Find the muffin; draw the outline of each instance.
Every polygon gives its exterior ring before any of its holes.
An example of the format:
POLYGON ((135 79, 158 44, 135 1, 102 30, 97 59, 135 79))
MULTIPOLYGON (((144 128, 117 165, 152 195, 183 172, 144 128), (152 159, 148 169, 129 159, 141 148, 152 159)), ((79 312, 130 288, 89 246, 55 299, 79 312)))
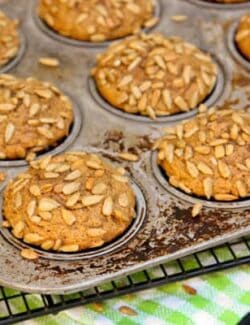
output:
POLYGON ((241 18, 239 25, 236 32, 235 41, 238 48, 242 55, 248 59, 249 61, 250 59, 250 13, 248 13, 241 18))
POLYGON ((10 75, 0 75, 0 159, 20 159, 25 158, 30 154, 41 152, 55 146, 69 134, 70 128, 73 122, 73 114, 72 105, 68 98, 64 95, 54 86, 46 82, 42 82, 31 78, 25 79, 20 79, 10 75))
POLYGON ((249 197, 250 193, 250 115, 242 110, 234 110, 230 108, 223 110, 218 110, 212 109, 206 113, 202 104, 202 112, 196 117, 166 130, 166 135, 156 143, 158 150, 158 163, 168 178, 170 184, 180 189, 188 194, 209 199, 214 199, 218 201, 231 201, 249 197))
POLYGON ((43 21, 52 29, 62 35, 77 40, 97 42, 101 42, 107 40, 112 40, 136 33, 143 27, 151 27, 157 23, 157 18, 153 17, 154 9, 154 5, 153 0, 131 0, 127 1, 121 0, 112 1, 94 0, 85 1, 85 0, 62 1, 58 0, 40 0, 38 10, 38 14, 43 21))
POLYGON ((168 38, 160 34, 152 34, 148 35, 143 34, 134 36, 112 45, 102 54, 97 59, 97 65, 92 71, 92 75, 96 83, 97 88, 99 92, 106 101, 114 107, 129 113, 144 115, 148 115, 153 119, 157 116, 169 115, 192 110, 208 96, 213 90, 216 84, 217 68, 210 56, 200 50, 193 45, 177 37, 168 38))
POLYGON ((40 160, 31 162, 30 168, 10 182, 5 190, 3 208, 5 221, 12 230, 13 235, 26 243, 40 247, 44 250, 48 250, 64 252, 74 252, 101 246, 113 240, 123 233, 130 225, 135 215, 135 197, 126 177, 122 172, 111 167, 96 155, 82 152, 69 152, 54 157, 48 156, 40 160))
POLYGON ((0 67, 4 66, 6 64, 14 58, 17 54, 20 47, 20 39, 18 33, 17 26, 18 28, 18 22, 17 20, 13 20, 9 18, 0 10, 0 67))

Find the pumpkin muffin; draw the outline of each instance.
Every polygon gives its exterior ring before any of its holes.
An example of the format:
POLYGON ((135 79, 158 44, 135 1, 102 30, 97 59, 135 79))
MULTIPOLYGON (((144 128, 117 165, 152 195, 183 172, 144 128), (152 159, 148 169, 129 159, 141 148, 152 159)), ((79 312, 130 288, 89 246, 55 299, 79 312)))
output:
POLYGON ((70 127, 73 122, 73 114, 72 105, 68 98, 64 95, 54 86, 46 82, 42 82, 31 78, 25 79, 19 79, 10 75, 0 75, 0 159, 17 159, 26 158, 31 154, 42 152, 52 146, 56 146, 59 142, 69 134, 70 127))
POLYGON ((18 33, 17 26, 18 28, 18 22, 17 20, 13 20, 9 18, 0 10, 0 68, 6 64, 14 58, 17 54, 20 47, 20 39, 18 33))
POLYGON ((98 91, 106 101, 116 108, 129 113, 147 115, 153 119, 157 116, 169 115, 188 111, 193 109, 207 97, 213 90, 216 84, 217 68, 211 57, 194 46, 178 37, 174 37, 168 38, 160 34, 151 34, 149 35, 141 34, 111 45, 106 51, 97 58, 97 65, 92 71, 92 75, 95 80, 98 91))
POLYGON ((229 108, 224 110, 218 110, 212 109, 206 113, 204 109, 204 104, 201 107, 202 112, 196 117, 166 130, 166 135, 155 144, 158 149, 158 163, 167 175, 170 184, 189 194, 219 201, 233 201, 242 198, 246 198, 250 196, 250 115, 242 110, 233 110, 229 108))
POLYGON ((100 42, 107 40, 112 40, 136 33, 143 27, 151 27, 158 22, 158 17, 153 17, 154 9, 154 4, 153 0, 113 0, 109 1, 97 0, 73 0, 69 1, 55 0, 40 0, 38 9, 38 13, 41 19, 52 29, 62 35, 73 39, 85 41, 100 42))
POLYGON ((238 26, 235 38, 236 44, 239 50, 243 56, 250 60, 250 13, 248 13, 241 18, 239 26, 238 26))
POLYGON ((3 208, 5 218, 11 228, 14 235, 27 243, 40 247, 45 250, 51 250, 65 252, 73 252, 100 246, 111 241, 123 233, 131 223, 135 215, 135 197, 126 177, 120 170, 114 169, 97 156, 93 154, 87 154, 83 152, 69 152, 54 157, 48 156, 40 160, 31 162, 31 167, 25 172, 10 182, 5 191, 3 208))

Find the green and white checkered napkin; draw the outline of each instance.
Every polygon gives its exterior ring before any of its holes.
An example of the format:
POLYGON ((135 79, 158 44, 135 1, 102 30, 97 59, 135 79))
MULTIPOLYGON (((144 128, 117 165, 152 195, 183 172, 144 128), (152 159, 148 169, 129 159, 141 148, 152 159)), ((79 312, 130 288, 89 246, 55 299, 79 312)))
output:
POLYGON ((67 311, 62 312, 55 316, 49 316, 26 322, 25 325, 37 324, 42 325, 70 325, 74 324, 99 325, 110 325, 114 324, 125 325, 152 325, 173 324, 184 325, 188 324, 207 325, 227 325, 236 324, 246 313, 250 311, 250 266, 245 265, 234 269, 194 278, 180 283, 169 284, 161 287, 109 300, 99 304, 92 304, 80 307, 67 311), (130 313, 134 311, 134 315, 127 315, 129 310, 130 313), (129 307, 128 311, 124 307, 129 307))
MULTIPOLYGON (((236 325, 241 318, 250 311, 250 265, 244 265, 233 269, 210 274, 194 278, 181 282, 170 284, 157 288, 121 297, 108 300, 101 303, 88 305, 65 311, 53 316, 51 315, 28 321, 21 324, 28 325, 72 325, 76 324, 93 325, 111 325, 115 324, 122 325, 160 325, 165 324, 188 325, 192 324, 203 325, 236 325)), ((229 250, 224 247, 213 249, 220 262, 231 260, 232 256, 229 250)), ((31 309, 36 309, 43 306, 40 295, 30 295, 26 298, 31 309)), ((245 245, 236 243, 232 248, 237 257, 249 256, 249 250, 245 245)), ((181 260, 185 271, 197 268, 197 262, 193 257, 188 257, 181 260)), ((13 299, 10 307, 18 312, 26 311, 21 299, 13 299)), ((199 258, 203 265, 213 264, 211 256, 208 252, 198 253, 199 258)), ((169 275, 177 272, 178 263, 172 262, 164 265, 169 275)), ((151 279, 160 277, 159 271, 161 271, 159 266, 147 271, 151 279)), ((145 274, 142 272, 131 276, 134 283, 145 281, 145 274)), ((98 288, 102 291, 108 291, 113 287, 109 284, 104 284, 98 288)), ((116 280, 116 286, 121 287, 125 285, 126 279, 116 280)), ((9 289, 5 289, 5 293, 8 297, 14 295, 15 290, 9 289)), ((65 296, 65 299, 73 299, 78 294, 65 296)), ((60 297, 53 296, 53 302, 60 301, 60 297)), ((0 307, 0 315, 5 313, 0 307)))

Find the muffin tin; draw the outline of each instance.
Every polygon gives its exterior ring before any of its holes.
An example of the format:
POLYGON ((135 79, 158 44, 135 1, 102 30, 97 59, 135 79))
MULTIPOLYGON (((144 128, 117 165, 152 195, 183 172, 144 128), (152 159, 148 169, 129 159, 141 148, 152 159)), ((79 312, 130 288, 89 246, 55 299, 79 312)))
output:
MULTIPOLYGON (((188 115, 182 114, 153 121, 148 118, 131 115, 107 107, 95 89, 95 85, 88 74, 95 63, 95 55, 104 49, 104 44, 73 44, 52 36, 42 28, 35 13, 33 0, 8 0, 0 8, 11 16, 21 19, 21 27, 27 42, 23 59, 9 72, 21 77, 31 76, 54 83, 71 98, 74 104, 75 120, 70 136, 59 146, 48 153, 58 153, 67 150, 82 150, 100 154, 115 166, 122 166, 126 168, 137 199, 137 214, 133 223, 126 233, 113 242, 103 247, 79 253, 65 254, 58 254, 37 250, 40 259, 33 261, 24 260, 20 255, 20 249, 27 246, 13 237, 8 230, 1 228, 0 243, 0 284, 23 291, 50 294, 61 294, 79 291, 119 277, 205 249, 250 233, 250 200, 228 203, 206 201, 200 217, 192 218, 191 211, 194 204, 198 199, 168 187, 167 181, 156 164, 155 154, 151 150, 152 143, 162 134, 162 128, 195 114, 195 110, 188 115), (45 56, 57 57, 61 63, 59 68, 48 68, 39 64, 38 59, 45 56), (134 163, 123 161, 117 157, 120 151, 128 151, 139 155, 139 161, 134 163)), ((161 19, 155 30, 168 35, 178 35, 210 53, 215 57, 221 70, 215 91, 207 100, 209 104, 224 105, 232 103, 236 109, 249 107, 250 101, 250 75, 246 67, 236 60, 229 49, 229 43, 234 41, 230 37, 230 29, 250 5, 246 3, 239 5, 219 5, 222 10, 217 10, 218 4, 209 3, 209 8, 204 6, 205 1, 195 1, 165 0, 157 5, 161 10, 161 19), (175 15, 186 15, 188 19, 182 22, 174 22, 170 17, 175 15)), ((1 161, 0 168, 7 173, 7 180, 0 186, 0 197, 7 182, 25 169, 25 161, 1 161)))

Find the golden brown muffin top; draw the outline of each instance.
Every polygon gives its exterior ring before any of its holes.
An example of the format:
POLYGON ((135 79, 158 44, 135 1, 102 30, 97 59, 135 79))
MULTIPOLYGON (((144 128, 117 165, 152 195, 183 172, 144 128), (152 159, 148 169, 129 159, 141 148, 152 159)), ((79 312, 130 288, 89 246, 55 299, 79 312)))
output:
POLYGON ((42 247, 45 250, 52 250, 65 252, 77 251, 100 246, 122 234, 130 224, 135 215, 135 196, 123 171, 111 167, 96 155, 82 152, 69 152, 54 157, 48 156, 40 160, 31 162, 31 166, 28 170, 11 181, 4 192, 4 216, 12 229, 13 234, 27 243, 42 247))
MULTIPOLYGON (((207 112, 202 112, 196 117, 190 120, 186 121, 166 130, 166 135, 157 142, 158 151, 158 163, 165 171, 171 184, 189 194, 193 194, 200 197, 213 198, 219 201, 229 201, 249 197, 250 191, 250 115, 242 110, 237 110, 229 109, 219 110, 212 109, 207 112)), ((204 111, 204 105, 200 107, 204 111)))
POLYGON ((10 75, 0 75, 0 159, 14 159, 25 158, 29 153, 42 151, 53 145, 56 145, 58 141, 68 135, 70 127, 73 121, 73 114, 72 105, 68 98, 64 95, 54 86, 49 83, 36 80, 31 78, 25 79, 20 79, 10 75))
POLYGON ((152 0, 70 0, 40 0, 38 11, 41 18, 53 29, 64 36, 79 40, 83 40, 97 42, 119 38, 138 32, 143 27, 150 27, 157 23, 158 19, 153 17, 154 5, 152 0))
POLYGON ((182 112, 186 112, 194 108, 206 98, 212 91, 216 82, 217 68, 210 56, 206 54, 193 45, 177 37, 168 38, 160 34, 151 34, 149 35, 141 34, 111 45, 105 52, 98 57, 96 68, 93 69, 92 73, 97 85, 99 91, 106 100, 115 107, 130 113, 136 113, 144 115, 149 115, 153 119, 157 116, 168 115, 182 112))
POLYGON ((20 41, 17 30, 18 22, 17 20, 13 20, 9 18, 0 10, 0 67, 4 65, 10 61, 11 59, 15 57, 19 49, 20 45, 20 41))
POLYGON ((241 17, 241 19, 238 27, 237 30, 235 38, 236 43, 241 53, 249 60, 250 60, 250 13, 247 14, 241 17))

